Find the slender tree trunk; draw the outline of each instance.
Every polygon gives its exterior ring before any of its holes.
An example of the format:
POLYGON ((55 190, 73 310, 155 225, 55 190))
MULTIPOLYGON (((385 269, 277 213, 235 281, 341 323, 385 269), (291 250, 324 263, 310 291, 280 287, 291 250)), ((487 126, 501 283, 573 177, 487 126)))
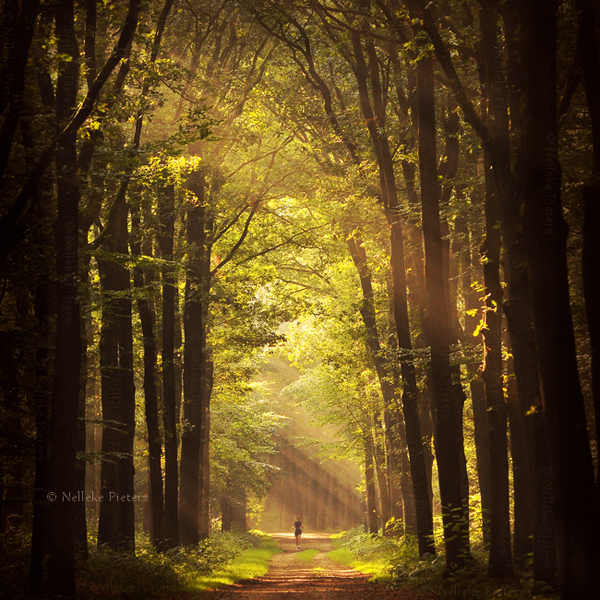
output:
POLYGON ((378 520, 376 496, 375 475, 373 447, 371 439, 365 439, 365 466, 366 496, 366 503, 367 523, 366 521, 367 532, 373 535, 378 534, 378 520))
MULTIPOLYGON (((485 150, 484 160, 485 174, 485 212, 486 234, 481 249, 485 291, 484 326, 482 330, 484 357, 482 376, 485 385, 490 457, 491 478, 494 483, 491 494, 489 574, 493 577, 509 577, 513 575, 510 521, 509 479, 507 425, 507 406, 503 390, 502 341, 501 337, 503 293, 500 280, 500 258, 501 236, 499 226, 501 215, 494 182, 489 151, 485 150)), ((482 60, 480 75, 487 125, 493 136, 508 140, 508 131, 506 81, 503 71, 497 66, 500 62, 497 46, 497 16, 491 4, 483 0, 480 3, 479 17, 482 34, 481 48, 482 60)))
MULTIPOLYGON (((146 288, 151 286, 152 280, 149 273, 145 273, 141 267, 134 267, 134 285, 138 292, 137 305, 142 329, 144 349, 144 369, 143 384, 145 403, 145 412, 148 437, 148 464, 150 484, 151 516, 151 536, 152 544, 160 550, 164 545, 165 537, 165 522, 163 498, 163 485, 161 464, 162 456, 162 440, 159 424, 158 393, 156 382, 156 362, 155 318, 153 304, 147 296, 153 292, 146 288)), ((136 239, 131 245, 133 256, 142 256, 141 233, 141 220, 138 208, 132 213, 132 233, 136 239)), ((151 247, 146 249, 146 255, 151 255, 151 247)))
POLYGON ((32 533, 30 567, 30 585, 33 590, 40 589, 43 584, 43 561, 48 547, 51 521, 49 517, 50 505, 48 501, 48 494, 51 490, 50 474, 49 427, 51 420, 50 412, 52 360, 50 319, 51 315, 51 299, 52 287, 45 275, 35 288, 35 313, 38 324, 38 347, 36 353, 36 375, 35 398, 36 428, 35 457, 35 480, 32 533))
POLYGON ((184 364, 184 396, 183 415, 187 424, 182 434, 180 486, 179 527, 179 540, 182 545, 197 545, 199 540, 200 518, 202 495, 199 490, 204 490, 204 468, 207 407, 204 401, 207 387, 206 316, 209 280, 207 273, 209 262, 209 251, 207 247, 207 208, 205 204, 205 189, 204 176, 197 172, 190 176, 189 185, 198 200, 196 204, 189 207, 187 217, 187 237, 190 253, 188 260, 184 319, 185 329, 184 364))
POLYGON ((390 222, 391 244, 391 267, 394 292, 394 311, 399 347, 401 351, 401 370, 403 381, 402 402, 406 427, 417 518, 417 533, 420 555, 436 553, 433 541, 433 522, 430 497, 427 482, 427 476, 418 410, 417 386, 408 314, 408 310, 403 232, 392 159, 387 137, 380 132, 385 126, 385 114, 378 77, 378 63, 371 43, 369 56, 372 88, 375 108, 374 114, 369 97, 367 79, 368 73, 359 32, 352 32, 352 44, 356 61, 355 74, 358 86, 361 105, 378 162, 381 192, 390 222))
POLYGON ((449 569, 465 564, 470 555, 468 527, 465 527, 464 502, 461 485, 462 455, 462 403, 455 394, 450 365, 449 347, 451 334, 443 273, 443 260, 439 210, 440 192, 437 178, 435 108, 433 65, 432 58, 422 57, 417 67, 419 110, 419 154, 424 241, 425 245, 427 302, 430 329, 429 334, 431 349, 431 374, 432 392, 436 409, 436 457, 438 466, 446 551, 446 563, 449 569))
MULTIPOLYGON (((75 490, 85 492, 85 486, 87 463, 85 458, 87 437, 86 432, 87 381, 88 377, 88 340, 85 315, 81 315, 80 329, 81 333, 81 352, 80 383, 78 409, 77 434, 77 445, 76 452, 82 456, 77 458, 75 476, 75 490)), ((87 532, 86 502, 77 502, 75 508, 75 543, 77 556, 87 562, 89 555, 87 532)), ((88 285, 87 273, 82 278, 82 285, 88 285)), ((80 239, 80 248, 83 247, 83 239, 80 239)), ((82 297, 88 295, 83 291, 82 297)), ((88 265, 83 266, 87 270, 88 265)))
MULTIPOLYGON (((533 552, 533 525, 532 484, 530 476, 530 458, 526 440, 526 435, 519 402, 513 363, 513 358, 508 358, 507 363, 507 398, 510 427, 510 450, 512 459, 513 475, 513 512, 514 518, 513 553, 515 566, 521 568, 526 563, 527 557, 533 552)), ((508 342, 507 347, 511 347, 508 342)))
MULTIPOLYGON (((40 0, 21 0, 15 24, 11 22, 15 15, 10 12, 10 17, 4 14, 3 33, 3 66, 0 78, 3 83, 3 91, 0 103, 0 114, 2 118, 0 130, 0 187, 3 178, 11 150, 13 138, 18 125, 25 85, 27 61, 37 18, 40 0)), ((69 104, 69 109, 74 108, 69 104)))
POLYGON ((502 289, 500 279, 500 230, 498 226, 500 216, 489 169, 490 163, 486 160, 486 237, 482 247, 485 293, 484 326, 482 330, 484 345, 484 359, 482 375, 485 386, 486 409, 490 455, 490 470, 493 483, 491 496, 489 574, 493 577, 505 578, 513 575, 510 517, 509 478, 507 425, 508 410, 503 390, 502 342, 501 337, 502 313, 502 289))
MULTIPOLYGON (((394 436, 389 421, 390 410, 394 410, 396 399, 388 368, 382 355, 382 349, 376 320, 372 282, 370 271, 368 267, 366 253, 359 238, 352 236, 347 239, 347 245, 360 278, 363 297, 363 302, 360 310, 367 334, 367 346, 376 370, 384 402, 384 418, 387 414, 386 429, 390 446, 390 455, 396 457, 400 452, 400 440, 394 436)), ((376 444, 375 449, 375 455, 382 507, 382 523, 384 527, 391 515, 390 494, 387 478, 383 470, 384 459, 380 452, 380 448, 376 444)))
MULTIPOLYGON (((390 442, 390 451, 392 476, 399 481, 392 488, 400 487, 405 533, 416 534, 417 530, 415 501, 411 478, 410 461, 408 450, 406 428, 402 408, 401 368, 396 361, 392 361, 390 368, 392 378, 391 382, 394 394, 394 400, 393 405, 389 407, 386 416, 386 428, 389 432, 388 437, 393 438, 397 441, 393 446, 390 442), (392 452, 395 445, 396 453, 392 452)), ((398 353, 398 342, 396 326, 394 315, 394 295, 392 282, 388 278, 388 317, 389 325, 388 342, 392 353, 398 353)))
MULTIPOLYGON (((596 27, 597 13, 594 4, 591 0, 577 0, 576 4, 578 15, 578 35, 584 84, 592 128, 593 152, 593 166, 592 175, 583 188, 584 212, 583 239, 583 266, 584 292, 591 352, 592 388, 595 413, 596 435, 596 444, 600 443, 600 318, 598 312, 600 301, 600 283, 596 273, 596 268, 600 260, 600 238, 597 234, 600 227, 600 60, 598 56, 598 35, 596 27)), ((600 511, 600 461, 597 461, 597 473, 596 477, 597 495, 600 511)))
MULTIPOLYGON (((177 280, 173 265, 163 266, 162 305, 162 362, 163 402, 164 406, 163 423, 165 438, 165 497, 164 501, 165 523, 165 542, 168 547, 177 546, 179 537, 178 510, 178 443, 177 424, 179 420, 179 412, 177 403, 175 352, 176 292, 177 280)), ((163 260, 173 261, 175 215, 174 192, 173 185, 159 189, 159 205, 158 209, 160 226, 158 240, 163 260)))
MULTIPOLYGON (((203 350, 204 354, 204 373, 201 391, 202 416, 200 462, 201 467, 200 508, 199 524, 200 528, 199 534, 201 540, 208 539, 210 531, 209 505, 210 495, 210 400, 212 394, 213 380, 213 362, 212 351, 206 347, 206 342, 208 335, 208 329, 205 325, 204 339, 205 341, 203 350)), ((207 319, 208 308, 205 303, 204 323, 207 319)), ((208 281, 207 273, 205 268, 204 277, 205 281, 208 281)), ((210 260, 208 256, 206 266, 210 260)))
MULTIPOLYGON (((135 432, 135 392, 133 362, 132 305, 130 294, 130 272, 111 258, 99 258, 98 263, 103 291, 102 324, 100 343, 100 356, 103 422, 102 451, 105 457, 101 469, 101 489, 103 497, 114 500, 101 503, 98 530, 98 545, 107 544, 115 548, 119 547, 132 551, 134 547, 134 502, 116 502, 117 497, 134 495, 133 443, 135 432)), ((112 208, 118 214, 112 215, 113 231, 107 233, 104 251, 127 255, 127 222, 128 208, 121 190, 112 208)))
POLYGON ((556 59, 557 47, 557 2, 536 0, 519 6, 521 34, 523 75, 523 127, 519 160, 524 206, 524 221, 533 297, 535 332, 539 357, 539 368, 543 406, 549 433, 553 500, 558 554, 559 583, 563 600, 593 597, 597 590, 597 566, 600 562, 600 553, 597 542, 600 533, 593 468, 586 425, 585 413, 578 372, 570 305, 566 250, 567 228, 562 211, 560 169, 557 153, 556 59))
MULTIPOLYGON (((52 535, 50 539, 49 592, 51 596, 75 598, 75 556, 74 503, 62 501, 62 493, 71 493, 75 489, 76 447, 81 355, 80 316, 77 269, 79 256, 78 217, 79 193, 76 162, 76 137, 74 133, 57 146, 56 159, 57 187, 57 216, 55 228, 56 266, 57 277, 56 288, 56 352, 55 356, 51 440, 52 493, 56 494, 51 510, 52 535)), ((69 120, 76 104, 79 68, 77 42, 75 34, 73 2, 68 0, 55 6, 57 48, 61 59, 56 91, 57 121, 62 124, 69 120)))
POLYGON ((383 444, 383 430, 380 419, 377 415, 374 422, 373 443, 376 475, 379 492, 380 504, 381 508, 380 512, 381 522, 381 527, 385 535, 388 521, 390 520, 391 512, 389 488, 386 465, 386 459, 383 444))

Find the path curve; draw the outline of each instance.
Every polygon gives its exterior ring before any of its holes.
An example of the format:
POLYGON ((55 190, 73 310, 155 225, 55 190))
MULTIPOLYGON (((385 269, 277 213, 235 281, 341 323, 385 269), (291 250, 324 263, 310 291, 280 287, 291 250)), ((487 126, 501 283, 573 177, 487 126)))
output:
POLYGON ((271 536, 276 539, 284 552, 272 556, 268 573, 263 577, 231 586, 221 590, 210 592, 208 597, 215 600, 312 600, 416 600, 419 596, 408 590, 390 590, 381 585, 368 582, 369 577, 347 566, 334 563, 325 554, 334 549, 328 534, 310 533, 302 534, 301 550, 315 549, 320 552, 309 561, 304 561, 299 559, 294 537, 292 533, 276 533, 271 536))

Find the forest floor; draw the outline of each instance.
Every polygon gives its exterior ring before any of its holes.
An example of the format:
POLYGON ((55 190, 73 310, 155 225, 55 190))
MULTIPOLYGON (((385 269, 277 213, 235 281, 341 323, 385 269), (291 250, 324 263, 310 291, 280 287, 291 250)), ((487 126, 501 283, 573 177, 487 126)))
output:
POLYGON ((301 558, 300 552, 296 547, 294 535, 290 533, 272 534, 280 546, 283 552, 273 555, 268 573, 263 577, 233 585, 219 590, 190 595, 188 600, 257 600, 261 598, 272 600, 346 600, 433 600, 439 596, 431 594, 418 594, 408 589, 392 589, 385 586, 369 582, 369 576, 355 570, 350 567, 333 562, 326 554, 334 549, 328 534, 303 534, 301 544, 301 551, 312 550, 317 552, 307 560, 301 558))

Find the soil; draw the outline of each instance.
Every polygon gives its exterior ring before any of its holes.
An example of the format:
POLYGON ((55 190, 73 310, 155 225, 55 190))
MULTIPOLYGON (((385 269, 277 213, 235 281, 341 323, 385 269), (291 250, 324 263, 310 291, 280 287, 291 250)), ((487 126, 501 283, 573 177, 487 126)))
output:
POLYGON ((334 549, 327 534, 309 533, 302 535, 301 550, 315 549, 320 551, 309 561, 299 560, 293 533, 273 534, 284 552, 272 556, 269 572, 263 577, 231 586, 221 590, 206 593, 202 598, 213 600, 307 600, 432 600, 434 596, 416 594, 413 590, 403 589, 390 589, 385 586, 369 582, 369 577, 347 566, 334 563, 325 554, 334 549))

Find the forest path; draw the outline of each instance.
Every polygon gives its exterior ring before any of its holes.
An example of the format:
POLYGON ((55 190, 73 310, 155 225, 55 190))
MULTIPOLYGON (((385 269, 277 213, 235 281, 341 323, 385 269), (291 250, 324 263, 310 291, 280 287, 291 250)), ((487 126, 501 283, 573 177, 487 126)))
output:
POLYGON ((216 600, 257 600, 261 598, 272 600, 330 600, 416 600, 420 597, 410 590, 389 590, 381 585, 369 583, 369 576, 354 570, 350 567, 333 562, 325 554, 334 549, 328 534, 322 533, 304 533, 301 542, 301 550, 318 550, 318 554, 308 560, 301 559, 292 533, 270 534, 276 539, 283 551, 272 557, 269 570, 265 576, 209 593, 206 597, 216 600))

